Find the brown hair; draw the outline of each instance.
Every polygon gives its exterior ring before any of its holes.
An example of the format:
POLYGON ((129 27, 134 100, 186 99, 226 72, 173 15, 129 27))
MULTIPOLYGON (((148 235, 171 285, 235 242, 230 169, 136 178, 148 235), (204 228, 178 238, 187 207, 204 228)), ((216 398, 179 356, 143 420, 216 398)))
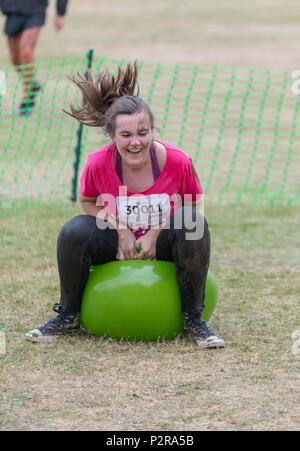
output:
POLYGON ((115 119, 118 114, 135 114, 143 111, 148 114, 150 121, 151 127, 154 127, 154 117, 148 105, 138 96, 139 92, 139 88, 137 80, 138 70, 138 62, 128 63, 124 70, 118 66, 118 74, 115 76, 107 70, 100 72, 95 82, 89 71, 87 79, 78 73, 70 78, 73 83, 78 86, 81 91, 83 99, 83 106, 81 107, 70 105, 71 112, 63 111, 75 118, 82 123, 89 126, 100 127, 106 131, 109 135, 113 136, 115 132, 115 119))

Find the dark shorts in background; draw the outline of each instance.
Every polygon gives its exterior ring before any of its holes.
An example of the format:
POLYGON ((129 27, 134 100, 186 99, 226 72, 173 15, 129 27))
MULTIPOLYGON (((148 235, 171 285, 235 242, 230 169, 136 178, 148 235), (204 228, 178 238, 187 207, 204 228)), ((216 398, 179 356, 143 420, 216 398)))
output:
POLYGON ((12 37, 17 36, 21 32, 27 29, 32 28, 38 26, 43 26, 45 23, 45 14, 39 15, 30 15, 12 14, 8 14, 7 17, 4 28, 4 32, 7 36, 12 37))

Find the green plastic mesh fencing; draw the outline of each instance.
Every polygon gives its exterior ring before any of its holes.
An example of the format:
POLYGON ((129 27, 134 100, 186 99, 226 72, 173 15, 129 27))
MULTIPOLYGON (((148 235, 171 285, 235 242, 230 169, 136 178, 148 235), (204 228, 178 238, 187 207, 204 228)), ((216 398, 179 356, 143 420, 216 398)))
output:
POLYGON ((66 198, 70 191, 70 182, 72 175, 72 166, 74 159, 74 144, 76 140, 76 134, 77 124, 70 120, 62 110, 68 106, 69 96, 80 102, 79 96, 65 76, 76 71, 84 71, 86 67, 86 58, 84 57, 60 61, 40 63, 35 67, 36 77, 42 85, 33 113, 29 116, 19 117, 19 108, 23 95, 23 89, 22 82, 12 66, 4 69, 6 76, 6 93, 1 97, 0 122, 0 164, 1 168, 0 177, 0 201, 4 210, 15 205, 24 204, 34 201, 54 202, 59 199, 66 198))
MULTIPOLYGON (((157 127, 156 137, 177 146, 192 157, 206 195, 206 202, 300 205, 300 175, 299 122, 300 96, 292 93, 293 80, 291 72, 268 71, 230 67, 207 67, 139 61, 139 73, 140 95, 148 102, 154 113, 157 127)), ((84 73, 87 67, 87 56, 77 58, 40 63, 35 66, 36 77, 42 84, 42 90, 37 98, 35 109, 29 117, 19 117, 18 110, 22 95, 22 83, 12 66, 2 70, 6 73, 6 93, 0 99, 0 146, 1 178, 0 200, 4 210, 18 204, 36 201, 53 202, 75 198, 74 171, 78 169, 79 176, 88 154, 94 151, 109 140, 100 131, 84 126, 78 132, 78 123, 61 111, 71 102, 81 103, 80 93, 66 77, 78 71, 84 73), (79 136, 81 140, 80 160, 76 163, 75 152, 79 136)), ((125 65, 127 61, 93 55, 92 72, 97 73, 105 67, 115 70, 119 64, 125 65)))

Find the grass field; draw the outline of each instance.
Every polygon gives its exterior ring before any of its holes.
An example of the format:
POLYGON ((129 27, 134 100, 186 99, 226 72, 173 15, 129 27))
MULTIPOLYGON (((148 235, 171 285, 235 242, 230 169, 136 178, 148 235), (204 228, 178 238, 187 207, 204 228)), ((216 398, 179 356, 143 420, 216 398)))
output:
POLYGON ((0 357, 1 373, 1 428, 5 430, 56 430, 60 429, 75 430, 213 430, 220 429, 249 430, 299 429, 300 359, 292 351, 292 332, 300 328, 299 320, 300 304, 299 252, 300 248, 298 228, 299 208, 220 207, 206 208, 206 215, 210 224, 213 252, 211 266, 217 278, 220 292, 218 307, 210 323, 226 340, 227 346, 225 350, 202 351, 186 338, 160 343, 131 343, 97 339, 85 334, 75 338, 60 339, 50 346, 36 345, 24 342, 25 331, 52 317, 50 305, 60 297, 55 258, 55 241, 61 225, 80 210, 76 207, 57 206, 50 208, 30 208, 6 216, 1 237, 2 262, 1 322, 7 337, 7 354, 0 357))
MULTIPOLYGON (((187 338, 179 338, 168 342, 134 343, 97 339, 84 333, 78 337, 60 339, 48 346, 34 345, 24 341, 25 332, 52 317, 51 305, 59 300, 59 283, 56 265, 56 239, 61 226, 71 217, 81 212, 79 206, 58 201, 56 205, 43 204, 19 207, 1 216, 1 247, 0 264, 1 296, 0 331, 5 332, 7 353, 0 354, 0 430, 7 430, 270 430, 294 430, 300 428, 300 351, 292 337, 293 332, 300 329, 300 267, 299 206, 217 205, 206 202, 206 216, 209 222, 212 240, 211 268, 216 276, 219 288, 219 304, 210 324, 225 339, 227 346, 224 350, 201 351, 187 338)), ((298 2, 262 0, 249 3, 238 1, 186 1, 183 6, 178 0, 154 1, 143 7, 135 0, 125 3, 117 0, 108 5, 101 2, 72 0, 65 29, 56 37, 49 20, 38 43, 37 56, 41 60, 81 55, 92 45, 98 53, 113 57, 140 58, 148 60, 287 70, 298 69, 300 27, 298 2)), ((1 35, 0 68, 9 62, 4 39, 1 35)), ((50 2, 49 19, 53 16, 54 4, 50 2)), ((42 141, 44 131, 33 135, 42 141)))

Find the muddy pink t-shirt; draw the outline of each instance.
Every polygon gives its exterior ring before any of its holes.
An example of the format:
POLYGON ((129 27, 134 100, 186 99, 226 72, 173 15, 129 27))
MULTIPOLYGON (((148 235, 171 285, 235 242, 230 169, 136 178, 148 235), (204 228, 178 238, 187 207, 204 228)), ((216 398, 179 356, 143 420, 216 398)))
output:
POLYGON ((90 154, 81 176, 81 192, 83 196, 97 198, 97 205, 102 205, 107 209, 108 213, 131 229, 138 238, 147 232, 150 228, 154 227, 168 219, 174 212, 178 208, 186 202, 194 202, 200 198, 202 193, 201 185, 191 159, 181 150, 162 141, 158 141, 167 149, 166 162, 160 175, 152 186, 143 191, 136 193, 127 190, 127 187, 123 185, 116 172, 114 165, 114 153, 116 149, 115 145, 109 144, 90 154))

